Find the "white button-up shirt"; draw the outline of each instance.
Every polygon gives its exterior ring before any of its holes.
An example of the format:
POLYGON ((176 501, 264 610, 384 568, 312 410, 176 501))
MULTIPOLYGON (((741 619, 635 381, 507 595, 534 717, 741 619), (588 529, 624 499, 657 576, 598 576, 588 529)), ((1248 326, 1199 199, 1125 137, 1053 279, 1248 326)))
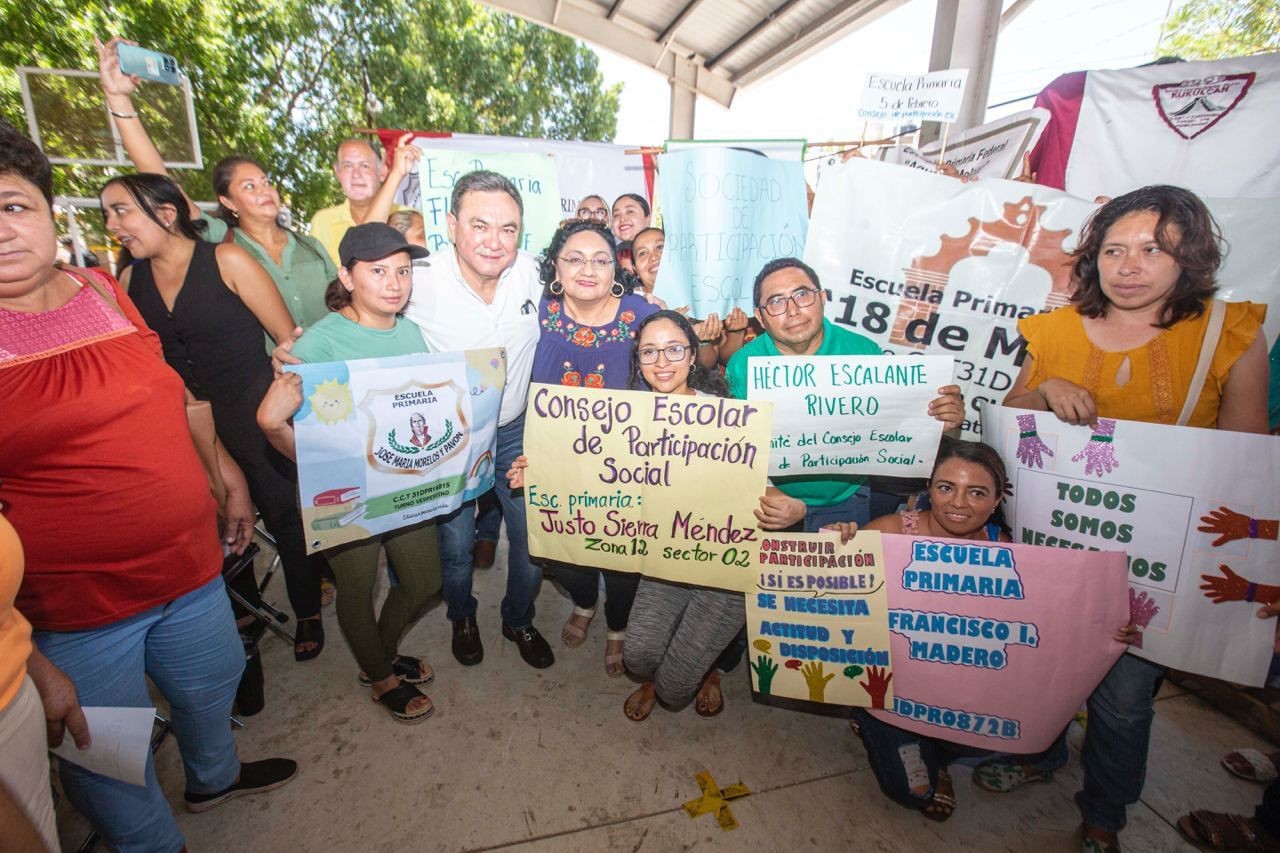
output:
POLYGON ((504 426, 519 417, 525 411, 535 348, 539 339, 538 310, 543 288, 538 279, 538 264, 533 255, 519 250, 515 263, 501 274, 492 304, 488 304, 464 281, 454 248, 450 244, 423 263, 415 263, 413 270, 413 294, 404 315, 417 324, 430 351, 441 352, 500 347, 507 350, 507 371, 498 424, 504 426))

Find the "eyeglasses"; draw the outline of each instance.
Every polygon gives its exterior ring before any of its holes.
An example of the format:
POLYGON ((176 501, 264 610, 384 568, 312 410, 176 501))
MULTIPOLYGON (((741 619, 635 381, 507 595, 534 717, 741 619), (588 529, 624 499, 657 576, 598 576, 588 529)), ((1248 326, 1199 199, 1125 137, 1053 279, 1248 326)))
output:
POLYGON ((642 348, 637 350, 637 356, 640 364, 648 365, 656 363, 660 353, 665 354, 667 361, 673 363, 680 362, 684 360, 691 349, 688 345, 674 344, 661 349, 655 348, 642 348))
POLYGON ((606 221, 609 217, 609 210, 602 208, 598 209, 580 208, 576 211, 579 219, 600 221, 606 221))
POLYGON ((581 268, 588 263, 595 272, 605 272, 616 263, 613 259, 601 257, 587 258, 581 255, 570 255, 568 256, 559 256, 558 260, 565 264, 572 269, 577 269, 581 268))
POLYGON ((760 306, 767 314, 775 316, 784 314, 787 310, 787 301, 793 301, 798 309, 806 308, 814 304, 819 293, 819 289, 811 288, 801 288, 790 294, 778 294, 769 298, 760 306))

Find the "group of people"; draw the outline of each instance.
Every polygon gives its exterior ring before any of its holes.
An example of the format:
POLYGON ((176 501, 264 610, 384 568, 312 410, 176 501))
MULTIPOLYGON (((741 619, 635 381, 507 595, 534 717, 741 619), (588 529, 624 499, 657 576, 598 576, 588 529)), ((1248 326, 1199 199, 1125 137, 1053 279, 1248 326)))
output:
MULTIPOLYGON (((248 157, 226 158, 212 170, 220 214, 205 216, 168 177, 130 99, 137 81, 120 72, 113 42, 99 47, 105 102, 138 172, 110 179, 100 193, 106 226, 128 256, 118 276, 58 265, 50 166, 35 144, 0 122, 0 396, 7 414, 0 427, 0 816, 10 795, 34 835, 56 850, 43 746, 68 732, 80 746, 91 738, 79 706, 148 706, 147 677, 168 700, 186 775, 185 803, 193 812, 286 784, 298 769, 289 758, 240 761, 227 722, 245 658, 237 628, 254 624, 223 593, 223 558, 249 546, 257 515, 277 542, 295 621, 295 658, 309 660, 322 652, 321 581, 329 571, 337 581, 337 620, 371 696, 399 723, 421 723, 434 709, 423 689, 435 676, 426 659, 400 652, 401 638, 434 594, 443 593, 455 659, 472 667, 485 657, 472 581, 505 523, 509 551, 500 632, 535 669, 552 666, 556 655, 533 621, 543 567, 530 560, 524 498, 524 417, 530 382, 743 398, 750 358, 882 354, 879 345, 828 320, 818 274, 797 257, 772 260, 754 278, 751 311, 697 320, 652 295, 665 241, 643 196, 587 197, 538 258, 518 249, 524 200, 510 179, 483 170, 458 177, 450 197, 447 246, 429 255, 413 212, 394 208, 394 189, 419 156, 412 145, 397 146, 387 166, 363 140, 340 145, 334 169, 347 201, 317 214, 308 236, 279 225, 280 199, 263 166, 248 157), (297 502, 293 416, 302 405, 301 379, 284 364, 503 347, 508 361, 494 447, 498 482, 488 506, 472 502, 434 519, 308 557, 297 502), (211 402, 218 436, 214 466, 226 492, 217 496, 189 436, 184 407, 192 399, 211 402), (379 611, 373 599, 382 549, 396 580, 379 611)), ((1203 202, 1185 189, 1150 187, 1113 199, 1091 218, 1076 253, 1073 304, 1020 322, 1030 353, 1005 403, 1084 424, 1101 417, 1172 423, 1192 394, 1190 426, 1266 433, 1268 367, 1259 305, 1214 305, 1220 238, 1203 202), (1204 383, 1192 383, 1206 326, 1217 315, 1222 325, 1204 383)), ((584 643, 605 591, 605 673, 640 681, 621 710, 640 723, 658 706, 715 717, 724 707, 719 678, 739 663, 745 644, 742 594, 559 563, 548 566, 573 603, 559 636, 568 649, 584 643)), ((927 490, 927 507, 900 511, 898 496, 857 474, 775 477, 759 500, 757 523, 766 530, 871 530, 1008 542, 998 511, 1009 481, 998 455, 984 445, 944 439, 927 490)), ((1116 850, 1126 811, 1141 791, 1160 667, 1126 653, 1090 697, 1080 805, 1088 851, 1116 850)), ((956 806, 946 765, 960 750, 858 712, 851 721, 885 796, 938 821, 956 806)), ((61 762, 62 787, 115 850, 174 850, 184 843, 149 762, 144 790, 61 762)), ((1068 758, 1062 738, 1042 756, 990 756, 974 774, 979 786, 1000 793, 1046 778, 1068 758)), ((965 419, 960 388, 944 386, 927 410, 950 431, 965 419)), ((236 586, 251 600, 259 592, 250 572, 236 586)), ((1132 625, 1114 627, 1117 643, 1133 639, 1132 625)))

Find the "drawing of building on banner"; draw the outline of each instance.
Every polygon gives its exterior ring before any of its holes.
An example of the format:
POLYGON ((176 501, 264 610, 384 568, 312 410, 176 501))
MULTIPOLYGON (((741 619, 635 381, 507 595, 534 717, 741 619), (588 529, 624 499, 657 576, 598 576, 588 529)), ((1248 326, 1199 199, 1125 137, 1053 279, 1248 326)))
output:
POLYGON ((916 328, 925 323, 945 302, 945 293, 954 266, 968 257, 987 257, 998 245, 1012 243, 1027 250, 1030 264, 1046 271, 1051 279, 1051 287, 1044 303, 1045 312, 1067 304, 1070 295, 1072 259, 1063 249, 1063 243, 1072 232, 1071 228, 1053 231, 1043 228, 1041 220, 1046 208, 1035 204, 1029 195, 1015 203, 1005 203, 1002 219, 983 223, 970 216, 968 233, 959 237, 940 234, 941 249, 929 257, 915 256, 905 270, 905 292, 919 293, 919 298, 901 298, 889 338, 891 344, 922 350, 929 346, 917 337, 907 336, 908 327, 917 321, 916 328))

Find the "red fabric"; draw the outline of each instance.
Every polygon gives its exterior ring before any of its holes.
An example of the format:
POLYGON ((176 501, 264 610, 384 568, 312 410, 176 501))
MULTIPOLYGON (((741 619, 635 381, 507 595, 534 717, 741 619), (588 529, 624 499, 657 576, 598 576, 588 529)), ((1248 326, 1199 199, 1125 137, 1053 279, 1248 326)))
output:
POLYGON ((1071 152, 1085 86, 1087 72, 1081 71, 1059 76, 1037 96, 1034 106, 1050 111, 1050 120, 1030 156, 1031 167, 1036 176, 1036 183, 1062 190, 1065 186, 1065 172, 1071 152))
POLYGON ((646 153, 641 155, 644 167, 644 177, 647 197, 651 204, 653 202, 657 169, 657 158, 656 154, 646 153))
MULTIPOLYGON (((57 351, 41 359, 17 362, 0 370, 0 501, 5 515, 20 534, 26 554, 26 573, 15 604, 37 630, 84 630, 115 622, 174 599, 211 581, 221 569, 222 551, 216 534, 215 505, 187 428, 182 381, 160 358, 159 342, 112 279, 107 281, 121 308, 139 331, 57 351)), ((98 293, 83 293, 74 301, 99 300, 98 293)), ((5 312, 0 309, 0 337, 5 333, 5 312)))
POLYGON ((410 131, 401 129, 383 128, 376 128, 375 131, 384 152, 384 161, 389 169, 392 165, 394 150, 400 139, 407 133, 411 134, 411 139, 422 138, 447 138, 452 136, 452 132, 410 131))

